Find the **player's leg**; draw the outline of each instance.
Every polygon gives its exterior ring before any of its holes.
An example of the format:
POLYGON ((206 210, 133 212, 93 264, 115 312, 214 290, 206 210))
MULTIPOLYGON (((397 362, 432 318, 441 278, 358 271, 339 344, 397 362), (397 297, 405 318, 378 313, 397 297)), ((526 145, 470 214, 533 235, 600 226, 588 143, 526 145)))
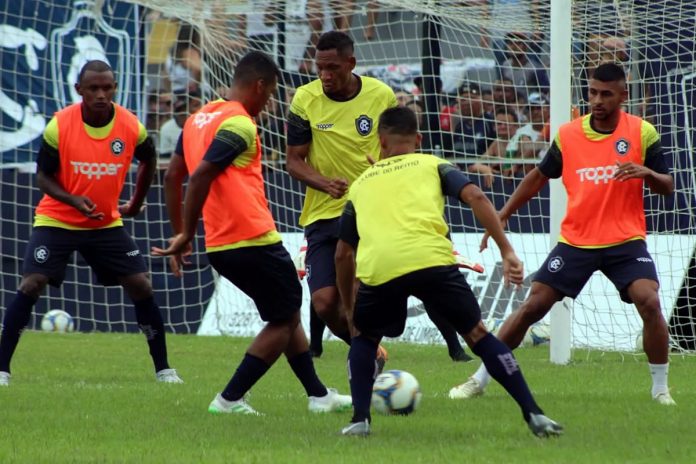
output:
POLYGON ((342 429, 343 435, 366 435, 370 433, 371 416, 370 411, 372 388, 376 377, 380 370, 376 358, 380 340, 383 336, 398 337, 404 330, 407 314, 407 300, 408 294, 401 285, 402 277, 378 286, 369 286, 361 283, 357 292, 353 318, 353 323, 359 334, 353 338, 349 352, 348 368, 353 404, 353 416, 350 424, 342 429))
POLYGON ((317 314, 312 303, 310 302, 309 312, 310 318, 310 354, 315 358, 319 358, 323 352, 323 336, 326 326, 324 322, 317 314))
POLYGON ((426 305, 425 309, 428 316, 441 334, 447 345, 449 355, 453 361, 467 362, 473 360, 466 352, 460 343, 458 335, 455 329, 436 311, 430 311, 426 305))
POLYGON ((0 337, 0 386, 9 386, 11 360, 18 344, 22 332, 30 320, 33 307, 48 283, 58 287, 63 281, 68 260, 72 254, 79 239, 80 233, 52 227, 35 227, 27 245, 23 262, 23 277, 18 288, 17 293, 5 310, 2 333, 0 337))
MULTIPOLYGON (((519 308, 513 312, 504 322, 496 337, 510 348, 514 349, 519 346, 530 326, 545 316, 550 310, 555 302, 560 300, 565 296, 575 298, 589 279, 594 271, 600 268, 601 254, 595 250, 581 249, 561 243, 554 248, 540 268, 535 273, 529 295, 519 308), (565 265, 572 262, 572 266, 565 265)), ((456 399, 466 399, 481 395, 491 379, 484 365, 480 365, 476 372, 464 383, 451 389, 449 398, 456 399)))
POLYGON ((508 347, 487 331, 481 320, 480 307, 465 278, 455 266, 442 266, 421 271, 423 277, 421 286, 414 295, 430 306, 433 312, 437 312, 454 327, 458 330, 474 353, 479 356, 490 373, 506 390, 519 406, 525 420, 534 434, 544 436, 560 434, 562 429, 559 425, 544 416, 531 393, 514 356, 508 347))
POLYGON ((659 285, 656 268, 643 240, 636 240, 605 250, 602 270, 614 284, 620 293, 622 300, 628 303, 634 303, 643 322, 643 347, 648 359, 649 367, 652 379, 651 397, 661 404, 668 405, 676 404, 669 393, 668 380, 669 361, 668 357, 669 345, 669 337, 667 324, 662 314, 658 293, 659 285))

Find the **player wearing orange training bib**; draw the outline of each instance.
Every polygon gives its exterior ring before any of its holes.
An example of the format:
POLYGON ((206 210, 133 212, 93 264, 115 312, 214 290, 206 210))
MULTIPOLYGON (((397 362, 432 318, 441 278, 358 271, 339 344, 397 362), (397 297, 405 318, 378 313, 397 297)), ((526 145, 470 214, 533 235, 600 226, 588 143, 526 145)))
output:
MULTIPOLYGON (((558 246, 553 249, 534 277, 529 296, 501 327, 498 337, 512 348, 519 346, 529 327, 544 317, 555 303, 565 297, 575 298, 595 271, 601 271, 612 281, 624 301, 635 305, 643 322, 643 344, 652 378, 652 398, 662 405, 674 405, 668 386, 668 330, 661 311, 658 293, 659 283, 655 266, 645 243, 646 229, 643 201, 644 183, 654 194, 669 195, 674 191, 674 182, 665 162, 665 155, 655 128, 647 122, 620 109, 627 97, 625 73, 619 65, 606 63, 597 67, 589 84, 589 98, 591 114, 563 125, 540 165, 526 176, 499 213, 503 224, 520 207, 537 194, 550 178, 562 178, 568 196, 567 211, 562 223, 558 246)), ((450 390, 450 398, 469 398, 481 394, 490 378, 482 365, 467 382, 450 390)), ((487 236, 483 236, 482 249, 486 246, 487 236)))

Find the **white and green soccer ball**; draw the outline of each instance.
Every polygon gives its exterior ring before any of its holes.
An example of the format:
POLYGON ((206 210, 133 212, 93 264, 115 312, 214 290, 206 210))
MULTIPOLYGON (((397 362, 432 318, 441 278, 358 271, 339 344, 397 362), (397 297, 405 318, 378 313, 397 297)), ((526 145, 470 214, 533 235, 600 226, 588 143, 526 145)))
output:
POLYGON ((374 410, 380 413, 390 415, 407 415, 413 413, 419 406, 422 395, 418 381, 413 375, 405 371, 399 370, 389 370, 381 374, 376 378, 374 383, 371 403, 374 410))
POLYGON ((73 332, 75 327, 74 320, 70 314, 62 310, 53 309, 47 312, 43 317, 41 323, 41 329, 46 332, 53 332, 64 333, 73 332))

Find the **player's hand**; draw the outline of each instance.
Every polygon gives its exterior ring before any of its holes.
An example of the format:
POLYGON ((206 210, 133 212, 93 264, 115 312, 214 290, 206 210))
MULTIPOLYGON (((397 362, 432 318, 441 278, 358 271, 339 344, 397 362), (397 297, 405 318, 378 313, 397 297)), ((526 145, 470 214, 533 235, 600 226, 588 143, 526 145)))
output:
POLYGON ((88 218, 96 220, 101 220, 105 217, 103 212, 95 212, 96 208, 96 204, 93 203, 91 199, 85 196, 72 196, 69 204, 75 208, 88 218))
MULTIPOLYGON (((483 252, 488 246, 488 241, 490 237, 490 233, 486 230, 485 229, 480 245, 479 252, 483 252)), ((504 230, 505 229, 507 225, 507 220, 502 220, 501 218, 501 226, 504 230)))
POLYGON ((344 196, 348 189, 348 180, 341 178, 336 178, 334 179, 329 179, 329 182, 326 188, 326 192, 333 198, 338 199, 344 196))
POLYGON ((129 202, 119 205, 118 210, 121 215, 125 217, 135 217, 139 214, 145 210, 145 205, 138 206, 133 204, 132 200, 127 201, 129 202))
POLYGON ((633 179, 645 178, 650 174, 651 170, 643 165, 636 164, 632 162, 628 162, 624 163, 616 162, 616 170, 613 177, 617 180, 622 181, 633 179))
POLYGON ((523 264, 513 251, 512 251, 503 256, 503 270, 504 282, 507 287, 512 284, 515 288, 519 288, 522 284, 524 279, 524 271, 523 264))
POLYGON ((175 277, 182 277, 182 266, 192 264, 188 258, 192 253, 192 244, 191 246, 192 237, 189 237, 183 234, 178 234, 170 239, 169 240, 169 247, 165 249, 157 248, 159 247, 152 247, 151 251, 154 256, 169 256, 169 262, 170 268, 175 277))

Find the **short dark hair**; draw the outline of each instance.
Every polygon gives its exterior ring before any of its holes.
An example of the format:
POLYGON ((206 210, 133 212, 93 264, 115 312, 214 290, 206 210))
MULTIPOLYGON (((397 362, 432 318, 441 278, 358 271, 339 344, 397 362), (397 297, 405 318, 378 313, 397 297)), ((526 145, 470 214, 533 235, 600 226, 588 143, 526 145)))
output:
POLYGON ((338 31, 328 31, 320 36, 316 46, 316 50, 321 51, 336 49, 338 54, 347 55, 352 55, 354 51, 354 43, 351 37, 346 33, 338 31))
POLYGON ((591 78, 603 82, 626 81, 626 76, 624 71, 622 67, 614 63, 603 63, 598 66, 594 71, 591 78))
POLYGON ((512 116, 514 122, 519 122, 519 119, 517 115, 514 111, 511 111, 504 107, 500 107, 496 109, 495 113, 496 117, 498 115, 512 116))
POLYGON ((78 75, 77 83, 79 84, 83 79, 84 75, 87 71, 99 72, 110 72, 114 74, 112 67, 107 63, 103 61, 99 60, 91 60, 84 64, 80 71, 78 75))
POLYGON ((234 71, 233 83, 250 83, 259 80, 264 80, 269 82, 280 77, 280 71, 276 63, 269 56, 262 52, 256 51, 251 51, 244 55, 237 64, 234 71))
POLYGON ((384 132, 389 134, 404 135, 416 135, 418 128, 417 118, 414 111, 407 107, 393 107, 386 110, 380 115, 378 128, 379 132, 384 132))

